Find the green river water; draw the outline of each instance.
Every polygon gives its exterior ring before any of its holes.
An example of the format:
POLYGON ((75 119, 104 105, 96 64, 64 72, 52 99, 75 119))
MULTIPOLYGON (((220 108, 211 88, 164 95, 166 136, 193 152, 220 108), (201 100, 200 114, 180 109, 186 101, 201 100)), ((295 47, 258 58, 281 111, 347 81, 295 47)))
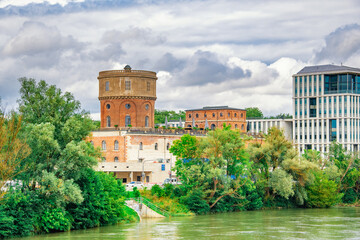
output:
POLYGON ((360 239, 360 208, 332 208, 330 209, 300 209, 270 210, 229 213, 200 216, 163 219, 144 219, 140 223, 122 224, 91 229, 52 234, 23 238, 21 240, 50 239, 54 240, 59 239, 63 240, 72 239, 81 240, 106 239, 122 239, 126 240, 131 239, 155 239, 160 240, 167 239, 194 239, 198 240, 205 239, 207 240, 212 239, 360 239))

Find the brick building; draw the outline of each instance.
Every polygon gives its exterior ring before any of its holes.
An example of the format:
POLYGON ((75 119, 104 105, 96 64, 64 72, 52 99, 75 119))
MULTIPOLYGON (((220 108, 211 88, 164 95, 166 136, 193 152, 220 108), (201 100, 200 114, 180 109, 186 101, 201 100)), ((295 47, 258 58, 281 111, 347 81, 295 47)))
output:
POLYGON ((227 125, 231 124, 231 129, 239 129, 243 132, 246 132, 246 110, 228 107, 229 106, 215 106, 211 107, 204 107, 200 109, 196 109, 186 110, 186 117, 185 128, 192 128, 194 127, 202 129, 209 128, 209 129, 222 128, 224 123, 227 125))
POLYGON ((99 83, 99 96, 101 112, 101 128, 111 128, 132 126, 133 127, 141 127, 154 128, 154 108, 156 97, 156 73, 150 71, 132 70, 128 64, 123 70, 118 70, 104 71, 100 72, 98 77, 99 83))

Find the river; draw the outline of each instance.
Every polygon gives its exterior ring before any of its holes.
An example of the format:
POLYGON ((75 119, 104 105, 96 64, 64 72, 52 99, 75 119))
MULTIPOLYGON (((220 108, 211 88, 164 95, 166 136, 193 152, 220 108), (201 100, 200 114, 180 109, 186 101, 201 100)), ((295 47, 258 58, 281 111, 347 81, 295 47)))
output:
POLYGON ((65 240, 69 239, 94 240, 103 240, 109 239, 113 240, 150 239, 162 240, 175 239, 193 239, 200 240, 204 239, 208 240, 213 239, 360 239, 360 208, 332 208, 330 209, 293 209, 252 211, 189 217, 182 217, 166 219, 144 219, 140 223, 122 224, 90 229, 22 238, 22 240, 58 239, 65 240))

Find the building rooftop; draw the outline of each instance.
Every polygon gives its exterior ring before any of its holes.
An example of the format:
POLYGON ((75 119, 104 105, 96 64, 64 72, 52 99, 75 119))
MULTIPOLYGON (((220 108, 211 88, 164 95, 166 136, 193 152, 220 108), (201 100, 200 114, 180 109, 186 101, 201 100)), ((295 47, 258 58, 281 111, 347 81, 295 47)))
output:
POLYGON ((209 110, 243 110, 245 109, 234 108, 226 106, 207 106, 202 108, 196 109, 189 109, 184 111, 194 111, 209 110))
POLYGON ((328 72, 359 72, 360 74, 360 69, 358 68, 349 67, 341 65, 341 66, 334 65, 328 64, 330 65, 325 65, 309 66, 305 67, 300 71, 296 74, 307 74, 311 73, 328 72))

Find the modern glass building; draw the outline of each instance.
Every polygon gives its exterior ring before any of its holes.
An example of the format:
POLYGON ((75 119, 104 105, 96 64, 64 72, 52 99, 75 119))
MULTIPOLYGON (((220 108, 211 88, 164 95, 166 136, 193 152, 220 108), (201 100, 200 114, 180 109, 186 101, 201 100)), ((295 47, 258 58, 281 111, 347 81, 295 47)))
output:
POLYGON ((293 116, 292 137, 295 145, 301 153, 305 149, 314 149, 323 152, 327 152, 331 142, 336 141, 342 144, 348 151, 358 151, 359 147, 360 123, 360 69, 343 66, 329 65, 321 65, 319 66, 309 66, 304 68, 296 74, 293 75, 293 116))

